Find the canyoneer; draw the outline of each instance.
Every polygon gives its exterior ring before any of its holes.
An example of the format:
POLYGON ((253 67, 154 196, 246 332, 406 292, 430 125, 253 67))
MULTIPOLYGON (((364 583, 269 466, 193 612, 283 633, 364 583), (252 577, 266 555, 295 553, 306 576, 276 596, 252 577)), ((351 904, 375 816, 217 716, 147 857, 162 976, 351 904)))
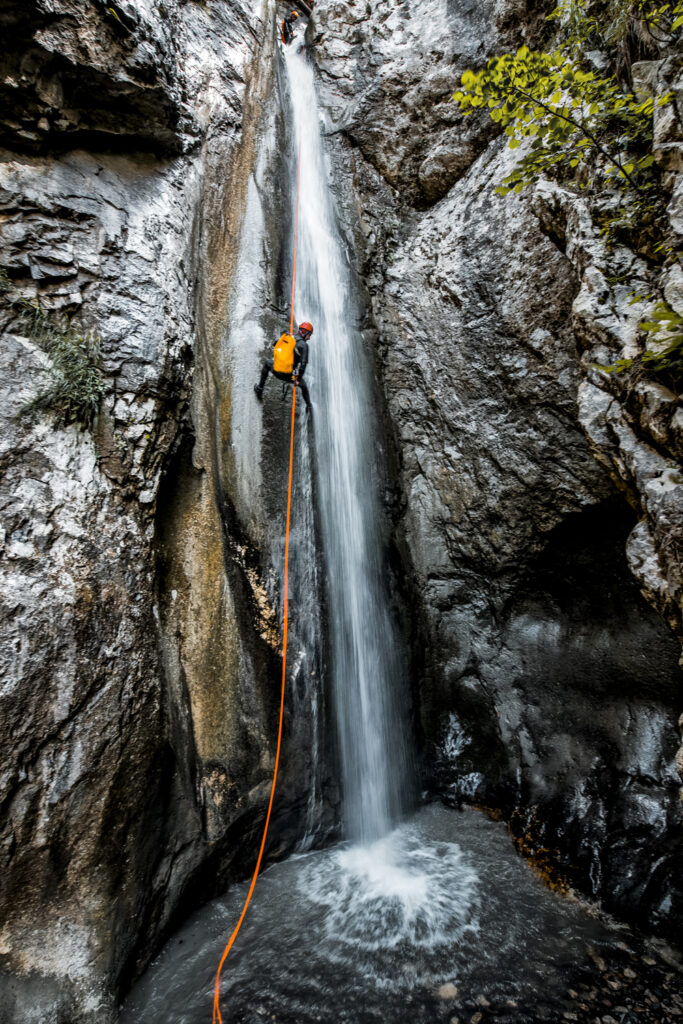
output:
POLYGON ((282 20, 281 32, 282 40, 285 45, 288 45, 294 34, 294 25, 301 15, 296 11, 292 11, 282 20))
POLYGON ((257 397, 260 401, 263 396, 263 391, 269 374, 271 373, 280 380, 300 387, 308 413, 313 412, 307 386, 303 379, 308 361, 309 351, 308 342, 313 332, 313 325, 309 322, 305 321, 299 324, 297 340, 291 334, 283 333, 274 346, 273 359, 264 361, 259 383, 253 387, 257 397))

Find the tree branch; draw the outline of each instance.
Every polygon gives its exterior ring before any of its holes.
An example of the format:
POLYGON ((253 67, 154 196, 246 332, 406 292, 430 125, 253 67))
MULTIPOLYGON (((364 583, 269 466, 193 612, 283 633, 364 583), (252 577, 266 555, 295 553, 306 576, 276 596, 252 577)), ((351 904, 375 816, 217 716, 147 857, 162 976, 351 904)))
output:
POLYGON ((519 95, 529 101, 531 104, 540 106, 548 113, 552 116, 558 117, 572 125, 594 144, 598 151, 604 155, 608 161, 619 169, 624 176, 633 186, 637 191, 641 191, 641 187, 636 181, 625 169, 621 163, 606 150, 592 133, 580 122, 576 121, 570 117, 557 111, 542 101, 528 94, 511 82, 511 89, 519 95))

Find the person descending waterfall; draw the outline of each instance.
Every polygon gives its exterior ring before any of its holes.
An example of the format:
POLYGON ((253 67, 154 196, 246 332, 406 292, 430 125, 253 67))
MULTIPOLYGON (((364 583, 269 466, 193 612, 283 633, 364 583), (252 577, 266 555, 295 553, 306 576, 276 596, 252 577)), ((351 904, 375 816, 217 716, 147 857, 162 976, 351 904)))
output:
POLYGON ((294 23, 301 17, 297 11, 292 11, 283 19, 281 32, 282 40, 285 45, 288 45, 294 34, 294 23))
POLYGON ((303 379, 308 361, 309 351, 308 342, 313 332, 313 325, 309 322, 303 321, 298 328, 298 339, 287 333, 282 334, 274 348, 273 359, 264 361, 260 380, 253 388, 259 401, 263 396, 263 391, 270 372, 279 379, 299 386, 309 413, 313 411, 307 386, 303 379))

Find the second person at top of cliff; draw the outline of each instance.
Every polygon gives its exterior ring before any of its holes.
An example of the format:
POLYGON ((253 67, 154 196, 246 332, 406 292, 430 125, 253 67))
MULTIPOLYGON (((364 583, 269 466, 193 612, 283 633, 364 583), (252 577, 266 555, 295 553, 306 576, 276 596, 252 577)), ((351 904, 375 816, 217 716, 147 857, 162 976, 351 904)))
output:
POLYGON ((288 45, 294 34, 294 25, 301 15, 296 11, 291 11, 283 20, 281 30, 282 40, 285 45, 288 45))
POLYGON ((258 399, 262 400, 264 388, 270 373, 282 381, 300 386, 308 413, 312 411, 308 389, 303 379, 308 361, 309 351, 308 342, 313 333, 313 326, 310 322, 304 321, 298 326, 298 339, 287 333, 282 334, 274 347, 273 359, 264 361, 259 383, 253 387, 258 399))

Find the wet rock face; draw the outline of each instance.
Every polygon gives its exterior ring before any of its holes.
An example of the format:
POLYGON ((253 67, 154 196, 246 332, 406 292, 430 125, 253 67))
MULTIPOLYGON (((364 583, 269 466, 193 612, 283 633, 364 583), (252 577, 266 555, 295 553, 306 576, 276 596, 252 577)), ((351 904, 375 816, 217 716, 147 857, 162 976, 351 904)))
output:
POLYGON ((435 782, 446 799, 493 802, 511 814, 512 829, 522 849, 535 856, 541 868, 560 867, 567 878, 602 899, 618 913, 674 935, 683 906, 678 878, 680 807, 674 758, 677 746, 676 718, 680 701, 676 664, 678 648, 666 625, 642 597, 626 563, 625 544, 635 518, 628 508, 615 499, 567 517, 549 536, 544 550, 511 588, 490 588, 487 596, 495 611, 495 625, 488 623, 479 606, 459 608, 459 626, 468 643, 459 646, 460 660, 425 703, 427 733, 441 736, 436 756, 435 782))
MULTIPOLYGON (((323 89, 329 94, 340 181, 354 181, 344 200, 355 230, 368 302, 368 338, 376 345, 380 378, 399 461, 400 493, 391 506, 422 609, 422 634, 414 636, 425 773, 445 799, 477 801, 504 809, 528 852, 543 851, 579 885, 623 914, 673 934, 681 912, 679 779, 675 770, 680 685, 679 648, 666 625, 640 594, 660 593, 653 606, 676 626, 675 563, 660 556, 676 535, 676 475, 652 434, 674 440, 674 406, 656 390, 641 394, 634 413, 602 389, 592 404, 587 399, 591 360, 622 354, 632 312, 605 280, 620 268, 605 265, 591 225, 575 209, 561 218, 539 185, 536 196, 501 199, 493 190, 514 164, 514 156, 471 121, 452 130, 471 155, 430 197, 417 191, 418 175, 407 151, 427 153, 441 143, 433 96, 410 109, 406 67, 437 32, 450 39, 445 5, 374 7, 362 28, 355 27, 356 4, 338 4, 329 9, 350 37, 343 53, 322 28, 316 42, 323 89), (638 524, 615 483, 628 480, 629 500, 644 517, 638 524), (342 92, 343 67, 360 88, 342 92), (358 124, 355 111, 373 102, 373 112, 358 124), (403 156, 399 172, 388 167, 396 148, 403 156), (405 88, 391 92, 387 77, 405 88), (437 199, 426 213, 414 209, 437 199)), ((463 63, 475 66, 507 44, 513 20, 509 5, 473 11, 462 3, 449 6, 449 18, 485 20, 473 37, 487 43, 463 48, 463 63)), ((470 36, 462 30, 452 42, 442 75, 456 86, 454 49, 470 36)), ((621 252, 620 271, 633 270, 634 256, 621 252)))
MULTIPOLYGON (((36 1009, 56 1020, 91 1019, 108 1012, 112 998, 105 957, 113 957, 117 971, 131 946, 130 921, 143 912, 144 888, 153 884, 154 857, 150 845, 160 813, 159 797, 165 790, 161 710, 156 677, 155 633, 150 604, 143 602, 150 586, 144 572, 144 525, 134 507, 122 507, 98 468, 93 447, 73 431, 56 438, 49 426, 17 435, 12 415, 19 403, 6 395, 3 400, 3 442, 2 763, 3 818, 1 831, 3 948, 1 984, 3 1021, 28 1020, 36 1009)), ((21 341, 11 339, 10 383, 20 395, 28 373, 35 371, 21 341)))
MULTIPOLYGON (((681 447, 681 413, 679 397, 662 384, 641 375, 624 386, 624 381, 599 371, 596 366, 634 357, 646 347, 639 335, 639 324, 652 311, 652 301, 632 302, 633 292, 649 280, 644 264, 625 248, 607 251, 583 203, 571 195, 544 182, 537 188, 533 203, 550 236, 562 235, 567 254, 580 274, 581 285, 572 307, 573 330, 581 353, 581 381, 578 394, 580 421, 595 455, 625 491, 641 518, 627 541, 628 562, 644 593, 680 638, 683 633, 683 583, 679 555, 683 539, 683 484, 680 473, 681 447), (618 283, 624 276, 632 284, 618 283)), ((675 310, 683 310, 677 283, 680 271, 675 267, 665 271, 660 282, 662 294, 675 310)))
POLYGON ((316 15, 313 42, 322 55, 321 72, 328 91, 327 107, 332 131, 345 133, 389 184, 421 206, 441 197, 464 172, 494 134, 491 119, 480 117, 463 132, 463 119, 449 99, 461 72, 473 61, 482 60, 488 51, 485 28, 491 21, 492 3, 461 5, 438 0, 421 3, 371 5, 365 2, 324 4, 316 15))
MULTIPOLYGON (((193 69, 186 64, 198 39, 207 47, 206 19, 198 4, 135 3, 130 0, 111 4, 103 0, 43 2, 31 1, 5 4, 0 19, 3 40, 0 52, 2 116, 0 126, 0 144, 13 149, 37 151, 84 147, 146 148, 175 153, 188 150, 201 141, 202 115, 187 89, 193 69)), ((243 37, 250 26, 240 4, 230 4, 225 14, 219 12, 219 21, 232 22, 243 37)), ((240 115, 234 103, 227 108, 240 115)))
MULTIPOLYGON (((258 552, 231 510, 235 502, 221 461, 229 447, 229 390, 218 358, 260 115, 271 84, 272 59, 257 60, 257 45, 272 46, 271 22, 246 4, 72 3, 4 5, 2 151, 0 155, 1 256, 11 287, 2 308, 4 362, 0 462, 2 635, 0 881, 0 1020, 8 1024, 39 1017, 64 1024, 114 1020, 120 990, 143 968, 174 916, 223 886, 231 873, 250 870, 270 775, 277 713, 277 592, 266 593, 258 552), (106 394, 95 429, 57 428, 50 413, 33 420, 18 415, 38 384, 46 358, 17 319, 11 301, 21 296, 76 317, 100 335, 106 394)), ((300 832, 297 814, 308 801, 306 719, 301 713, 289 732, 301 755, 288 757, 272 842, 282 849, 300 832)))
POLYGON ((184 355, 192 346, 192 313, 186 292, 170 292, 162 276, 182 258, 190 266, 191 204, 198 202, 197 173, 162 175, 145 161, 77 153, 59 162, 6 155, 0 173, 5 220, 3 261, 15 281, 13 294, 36 295, 46 307, 78 309, 103 336, 103 366, 110 389, 95 437, 77 428, 56 429, 50 415, 33 423, 18 414, 35 389, 45 358, 5 307, 2 456, 3 782, 2 859, 3 978, 0 987, 7 1021, 26 1019, 35 1005, 65 1021, 109 1014, 117 981, 133 953, 137 935, 148 927, 147 898, 165 888, 164 876, 156 876, 166 825, 179 812, 166 804, 176 771, 166 742, 153 612, 153 509, 159 475, 186 405, 189 383, 184 355), (165 224, 166 247, 154 241, 154 230, 165 224), (169 313, 150 318, 146 306, 169 313))
MULTIPOLYGON (((602 372, 595 366, 632 358, 650 347, 661 349, 667 342, 645 340, 639 325, 651 315, 654 300, 633 301, 633 291, 642 296, 652 290, 653 276, 638 257, 624 247, 606 248, 583 201, 547 183, 539 183, 534 200, 535 211, 551 237, 559 238, 580 277, 581 286, 572 306, 572 322, 581 357, 581 383, 579 389, 579 418, 595 457, 602 463, 640 516, 625 545, 628 564, 647 600, 655 607, 680 639, 683 635, 683 579, 680 554, 683 543, 683 477, 681 473, 681 405, 679 396, 643 373, 626 380, 602 372)), ((639 95, 673 98, 666 107, 658 107, 654 119, 654 157, 668 173, 664 180, 672 195, 667 210, 673 235, 680 234, 676 218, 676 199, 683 177, 683 81, 680 58, 671 57, 634 66, 639 95)), ((674 264, 663 268, 655 279, 657 294, 677 312, 683 314, 680 268, 674 264)), ((683 779, 683 746, 675 753, 679 774, 683 779)))

